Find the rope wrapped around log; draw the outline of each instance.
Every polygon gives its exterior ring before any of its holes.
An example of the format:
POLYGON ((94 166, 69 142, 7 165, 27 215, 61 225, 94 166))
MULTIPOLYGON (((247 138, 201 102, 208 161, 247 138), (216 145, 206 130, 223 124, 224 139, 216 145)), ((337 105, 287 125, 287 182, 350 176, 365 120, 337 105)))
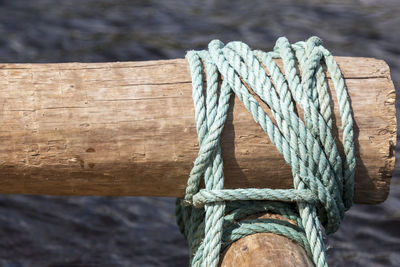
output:
POLYGON ((277 40, 273 52, 253 51, 243 42, 231 42, 226 45, 217 40, 210 42, 208 50, 188 52, 187 57, 191 71, 198 140, 200 147, 199 152, 189 176, 184 199, 177 201, 177 220, 181 230, 188 240, 191 253, 191 266, 218 266, 220 251, 231 242, 244 236, 262 232, 271 232, 286 236, 303 246, 316 266, 327 266, 325 251, 320 223, 324 226, 328 234, 337 231, 346 210, 353 204, 354 178, 356 163, 354 149, 354 137, 352 112, 345 84, 339 67, 331 54, 317 37, 312 37, 306 41, 290 44, 286 38, 282 37, 277 40), (294 189, 224 189, 224 175, 220 139, 226 119, 232 92, 238 97, 283 156, 292 169, 294 189), (331 100, 323 67, 323 62, 331 76, 339 105, 342 127, 344 156, 340 154, 332 128, 333 122, 331 106, 331 100), (297 222, 297 225, 274 219, 264 219, 237 221, 253 213, 264 212, 271 210, 297 222), (282 58, 284 75, 274 60, 282 58), (263 203, 258 210, 250 206, 257 202, 263 203), (229 206, 239 200, 241 204, 233 209, 229 206), (267 105, 269 113, 262 108, 259 100, 267 105), (299 75, 296 68, 297 63, 303 72, 299 75), (199 189, 203 178, 205 189, 199 189), (207 85, 205 89, 203 82, 205 78, 207 85), (302 111, 302 119, 298 109, 302 111))

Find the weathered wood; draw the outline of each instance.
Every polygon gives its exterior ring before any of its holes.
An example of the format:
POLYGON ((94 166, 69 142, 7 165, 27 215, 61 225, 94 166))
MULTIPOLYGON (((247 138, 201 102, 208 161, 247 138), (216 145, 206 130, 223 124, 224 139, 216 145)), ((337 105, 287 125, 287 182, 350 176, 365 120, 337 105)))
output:
MULTIPOLYGON (((230 245, 222 255, 220 267, 229 267, 233 266, 238 267, 254 267, 258 266, 289 267, 309 267, 314 266, 312 260, 307 255, 306 251, 299 245, 286 237, 270 233, 259 233, 241 238, 230 245)), ((267 214, 251 216, 248 219, 265 218, 273 218, 287 221, 293 224, 297 223, 280 215, 272 214, 267 213, 267 214)))
MULTIPOLYGON (((198 150, 191 90, 191 79, 186 61, 182 59, 158 61, 106 63, 22 64, 0 64, 0 121, 2 126, 0 133, 0 193, 46 194, 53 195, 137 195, 183 197, 187 177, 198 150)), ((355 201, 359 203, 380 203, 388 196, 390 180, 394 166, 395 127, 395 92, 386 63, 377 59, 337 57, 337 60, 344 74, 352 103, 356 125, 357 160, 358 166, 356 178, 355 201)), ((222 144, 227 188, 252 187, 288 188, 293 186, 290 169, 276 149, 240 102, 236 98, 223 134, 222 144)), ((335 101, 334 106, 338 125, 340 119, 335 101)))

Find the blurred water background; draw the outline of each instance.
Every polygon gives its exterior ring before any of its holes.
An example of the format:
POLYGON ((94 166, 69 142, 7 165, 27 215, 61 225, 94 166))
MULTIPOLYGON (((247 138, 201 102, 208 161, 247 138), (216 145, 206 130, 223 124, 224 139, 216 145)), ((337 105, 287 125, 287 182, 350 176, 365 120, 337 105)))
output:
MULTIPOLYGON (((225 42, 232 40, 242 40, 254 48, 270 50, 279 36, 287 36, 291 42, 305 39, 313 35, 320 36, 335 55, 376 57, 389 63, 396 88, 400 88, 400 0, 387 0, 291 1, 287 0, 273 1, 217 1, 195 1, 173 0, 156 1, 120 0, 72 0, 66 1, 44 0, 0 0, 0 62, 72 62, 127 61, 157 59, 182 58, 188 49, 204 49, 210 40, 217 38, 225 42)), ((173 199, 134 197, 109 198, 103 197, 64 197, 1 195, 0 200, 0 266, 187 266, 188 260, 187 247, 175 224, 173 199)), ((328 238, 328 255, 330 266, 400 266, 400 183, 397 173, 392 180, 390 196, 385 203, 375 206, 356 205, 347 215, 339 231, 328 238)))

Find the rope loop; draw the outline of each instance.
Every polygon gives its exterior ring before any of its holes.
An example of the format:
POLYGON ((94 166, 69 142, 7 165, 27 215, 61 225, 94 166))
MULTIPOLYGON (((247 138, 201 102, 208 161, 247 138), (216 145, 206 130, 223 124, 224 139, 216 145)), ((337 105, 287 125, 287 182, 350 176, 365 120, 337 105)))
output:
POLYGON ((315 204, 317 200, 314 196, 310 190, 304 189, 264 189, 250 188, 248 189, 234 189, 212 190, 201 189, 198 193, 194 195, 192 205, 196 208, 200 208, 207 204, 211 204, 217 202, 225 201, 252 200, 267 200, 271 201, 294 202, 303 202, 315 204))
POLYGON ((193 97, 199 146, 199 152, 189 175, 184 200, 177 200, 176 211, 178 226, 188 240, 191 254, 191 266, 218 266, 220 252, 232 242, 244 236, 261 232, 270 232, 283 235, 299 243, 313 260, 316 266, 327 266, 321 228, 322 224, 328 234, 337 231, 346 210, 353 204, 355 161, 353 134, 353 118, 346 87, 340 69, 330 52, 322 46, 322 39, 315 37, 292 44, 284 37, 279 37, 272 51, 251 50, 247 44, 236 41, 224 45, 220 40, 214 40, 209 43, 208 50, 198 51, 189 51, 186 56, 189 63, 192 79, 193 97), (224 175, 220 139, 227 116, 230 98, 233 92, 237 96, 282 155, 287 164, 291 165, 293 177, 293 189, 248 188, 244 189, 224 189, 224 175), (340 154, 336 144, 337 138, 332 130, 334 121, 326 72, 330 75, 340 111, 344 154, 340 154), (240 220, 251 214, 272 211, 297 222, 297 226, 276 219, 240 220), (272 115, 268 115, 254 96, 254 93, 267 107, 272 115), (283 62, 281 67, 276 63, 277 58, 283 62), (205 188, 199 188, 203 179, 205 188), (301 108, 302 116, 296 110, 301 108))

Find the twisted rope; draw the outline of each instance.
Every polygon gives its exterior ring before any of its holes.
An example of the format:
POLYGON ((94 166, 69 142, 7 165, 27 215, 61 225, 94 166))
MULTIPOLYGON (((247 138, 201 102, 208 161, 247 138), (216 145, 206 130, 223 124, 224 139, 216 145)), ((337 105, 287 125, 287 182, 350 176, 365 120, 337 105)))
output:
POLYGON ((213 267, 218 265, 220 252, 237 239, 260 232, 269 232, 285 236, 299 243, 313 260, 316 266, 327 266, 321 227, 321 223, 328 234, 337 231, 346 210, 353 204, 355 161, 353 135, 353 118, 346 88, 340 69, 329 51, 323 47, 320 38, 312 37, 306 41, 290 44, 286 38, 280 37, 272 52, 254 51, 242 42, 231 42, 226 45, 217 40, 210 42, 208 50, 198 51, 189 51, 186 56, 190 66, 195 110, 196 126, 200 148, 187 182, 185 197, 177 200, 176 211, 178 226, 189 242, 191 266, 213 267), (232 92, 238 97, 264 131, 292 169, 294 189, 224 189, 223 163, 220 144, 220 138, 226 119, 232 92), (330 96, 323 65, 324 62, 330 74, 338 100, 342 125, 344 154, 343 159, 338 150, 332 132, 333 123, 330 96), (295 221, 297 226, 281 220, 273 219, 240 220, 252 214, 261 212, 273 212, 295 221), (265 112, 248 88, 252 90, 269 108, 272 118, 265 112), (274 60, 282 59, 284 75, 274 60), (299 118, 295 105, 303 110, 303 119, 299 118), (301 69, 301 76, 296 70, 297 63, 301 69), (204 189, 200 188, 201 179, 204 179, 204 189), (205 79, 207 86, 203 88, 205 79))

